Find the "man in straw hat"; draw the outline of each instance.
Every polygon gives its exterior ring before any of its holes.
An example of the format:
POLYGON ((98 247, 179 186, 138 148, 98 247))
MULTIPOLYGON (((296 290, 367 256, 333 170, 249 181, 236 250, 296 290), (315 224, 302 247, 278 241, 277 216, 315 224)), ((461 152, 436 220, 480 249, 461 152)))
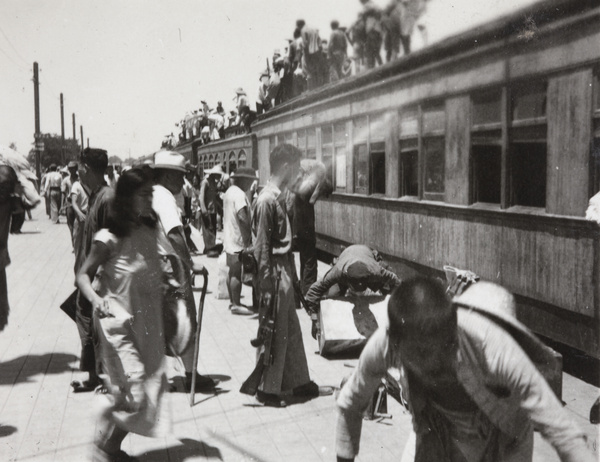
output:
MULTIPOLYGON (((155 154, 153 167, 155 171, 155 185, 153 189, 153 207, 161 226, 171 245, 187 271, 179 279, 186 303, 189 321, 191 325, 191 332, 195 332, 197 320, 194 298, 191 283, 190 272, 195 264, 192 259, 186 243, 181 215, 174 196, 179 194, 184 184, 184 176, 186 172, 185 159, 181 154, 171 151, 161 151, 155 154)), ((184 384, 187 392, 191 390, 192 376, 194 369, 194 342, 189 342, 186 349, 180 355, 185 370, 185 377, 184 384)), ((214 387, 215 383, 211 378, 198 375, 196 381, 196 391, 214 387)))
POLYGON ((587 447, 585 435, 568 414, 538 369, 555 361, 549 350, 514 317, 515 305, 513 296, 501 286, 487 282, 476 283, 451 302, 446 295, 445 289, 436 279, 414 278, 403 282, 392 294, 388 307, 389 326, 380 328, 371 338, 361 356, 358 367, 341 391, 337 402, 339 410, 336 446, 338 461, 353 461, 359 449, 362 413, 389 367, 395 367, 401 370, 401 380, 413 418, 413 430, 403 456, 403 461, 427 462, 432 461, 531 461, 533 456, 533 432, 534 426, 553 445, 562 461, 593 461, 594 457, 587 447))
POLYGON ((252 185, 258 178, 252 168, 246 167, 240 167, 229 177, 232 183, 225 193, 223 199, 223 243, 226 254, 226 262, 229 269, 227 281, 227 287, 230 299, 230 309, 233 314, 250 315, 255 312, 243 306, 240 301, 242 285, 242 264, 239 257, 240 252, 251 247, 252 242, 251 219, 251 206, 247 193, 252 185))

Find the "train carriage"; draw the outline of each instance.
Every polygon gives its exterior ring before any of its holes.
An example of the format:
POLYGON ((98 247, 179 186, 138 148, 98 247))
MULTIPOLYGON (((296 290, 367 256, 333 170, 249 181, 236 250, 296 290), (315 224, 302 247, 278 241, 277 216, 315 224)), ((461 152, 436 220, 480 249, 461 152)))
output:
POLYGON ((600 306, 600 260, 598 225, 583 219, 589 198, 600 189, 598 163, 600 140, 600 7, 597 1, 547 0, 373 70, 316 90, 272 109, 252 125, 256 137, 255 156, 262 184, 269 177, 268 154, 277 143, 288 142, 300 147, 306 157, 323 160, 335 187, 333 196, 316 204, 316 218, 319 248, 334 255, 349 243, 365 243, 384 253, 399 274, 439 274, 445 264, 468 269, 515 292, 519 306, 518 317, 536 332, 600 358, 599 326, 600 306))

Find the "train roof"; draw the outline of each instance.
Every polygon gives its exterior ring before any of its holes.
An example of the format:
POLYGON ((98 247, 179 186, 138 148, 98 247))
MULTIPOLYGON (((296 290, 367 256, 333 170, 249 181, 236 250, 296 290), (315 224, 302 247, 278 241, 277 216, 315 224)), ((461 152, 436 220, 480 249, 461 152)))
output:
POLYGON ((361 73, 307 92, 278 106, 259 116, 252 126, 258 125, 270 118, 290 112, 307 105, 329 99, 337 95, 360 89, 372 84, 383 83, 392 78, 440 61, 450 56, 480 51, 486 46, 502 41, 527 42, 535 39, 536 30, 543 26, 571 17, 584 16, 593 10, 598 10, 600 3, 596 0, 542 0, 464 32, 454 35, 422 49, 399 58, 367 72, 361 73))

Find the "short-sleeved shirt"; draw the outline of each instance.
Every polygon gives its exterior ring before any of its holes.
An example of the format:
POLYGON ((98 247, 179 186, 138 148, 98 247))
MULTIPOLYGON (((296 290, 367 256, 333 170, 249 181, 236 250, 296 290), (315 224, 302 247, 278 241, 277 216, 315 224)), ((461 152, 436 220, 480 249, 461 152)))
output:
POLYGON ((66 176, 62 181, 61 186, 61 191, 64 196, 66 196, 66 199, 67 203, 71 203, 71 198, 70 193, 73 183, 73 182, 70 176, 66 176))
POLYGON ((88 207, 88 195, 79 181, 75 181, 72 186, 70 192, 71 203, 75 203, 80 210, 84 213, 87 213, 88 207))
POLYGON ((244 244, 241 230, 237 215, 245 206, 250 214, 250 205, 246 195, 237 185, 232 185, 227 190, 224 196, 223 215, 223 243, 225 252, 229 254, 234 254, 244 249, 244 244))
POLYGON ((174 196, 168 189, 161 185, 155 185, 153 188, 153 200, 152 205, 166 236, 172 230, 179 226, 183 226, 179 209, 174 196))

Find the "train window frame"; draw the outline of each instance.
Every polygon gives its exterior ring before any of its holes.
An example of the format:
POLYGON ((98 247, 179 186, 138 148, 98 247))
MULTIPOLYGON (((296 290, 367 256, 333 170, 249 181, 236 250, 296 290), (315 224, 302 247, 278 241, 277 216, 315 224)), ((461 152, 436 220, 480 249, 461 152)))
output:
POLYGON ((335 181, 335 190, 339 192, 346 192, 347 186, 347 170, 348 148, 348 130, 347 121, 333 123, 333 135, 334 155, 335 173, 334 177, 335 181), (341 135, 343 132, 343 138, 341 135))
POLYGON ((420 177, 422 186, 420 188, 423 200, 438 201, 443 202, 445 198, 446 183, 445 179, 446 163, 446 148, 445 150, 447 113, 446 112, 445 101, 441 102, 437 101, 420 106, 419 120, 420 124, 419 130, 420 140, 419 144, 421 171, 420 177), (428 180, 434 176, 438 176, 438 172, 430 169, 431 165, 428 161, 435 150, 428 152, 427 145, 441 142, 442 161, 441 172, 441 190, 433 190, 428 188, 431 184, 428 180))
POLYGON ((229 154, 227 162, 227 173, 230 174, 232 173, 231 169, 232 159, 234 164, 235 162, 236 168, 233 170, 237 169, 237 157, 235 151, 231 151, 229 154))
POLYGON ((326 171, 326 175, 332 185, 335 189, 335 163, 334 126, 332 125, 323 125, 321 128, 321 162, 325 165, 326 171), (328 155, 325 154, 329 151, 328 155))
POLYGON ((243 149, 242 148, 238 154, 237 159, 238 168, 245 167, 246 167, 247 160, 247 156, 245 150, 243 149))
POLYGON ((590 198, 599 192, 600 192, 600 67, 598 67, 594 70, 592 88, 592 137, 590 149, 590 163, 591 177, 589 194, 590 198))
POLYGON ((489 90, 472 94, 470 98, 471 124, 471 132, 469 152, 469 175, 470 183, 469 200, 471 204, 488 204, 501 207, 503 195, 502 181, 503 173, 503 97, 504 93, 502 88, 494 88, 489 90))
POLYGON ((353 142, 352 146, 353 164, 354 194, 385 196, 386 192, 386 147, 385 134, 389 129, 389 122, 384 111, 379 113, 362 115, 352 119, 353 128, 352 133, 353 142), (372 137, 371 130, 371 124, 381 122, 382 127, 372 137), (375 185, 374 181, 377 177, 381 184, 375 185))
POLYGON ((398 163, 399 171, 398 175, 400 180, 399 189, 399 196, 407 198, 420 198, 420 187, 421 183, 420 166, 420 109, 418 105, 415 107, 406 107, 399 110, 398 130, 399 132, 399 161, 398 163), (416 176, 416 190, 412 181, 416 176))
POLYGON ((507 150, 507 162, 508 206, 536 209, 546 209, 547 201, 548 130, 547 120, 548 80, 536 80, 532 81, 512 83, 507 92, 509 110, 507 124, 508 137, 507 150), (531 101, 536 106, 540 106, 539 110, 522 114, 518 112, 519 103, 527 103, 531 105, 531 101))
POLYGON ((317 138, 316 127, 311 127, 306 129, 306 147, 305 156, 306 158, 316 160, 317 158, 317 138))
POLYGON ((297 147, 302 153, 303 158, 306 158, 307 136, 307 134, 306 129, 300 129, 298 130, 297 131, 297 138, 296 145, 297 147))

